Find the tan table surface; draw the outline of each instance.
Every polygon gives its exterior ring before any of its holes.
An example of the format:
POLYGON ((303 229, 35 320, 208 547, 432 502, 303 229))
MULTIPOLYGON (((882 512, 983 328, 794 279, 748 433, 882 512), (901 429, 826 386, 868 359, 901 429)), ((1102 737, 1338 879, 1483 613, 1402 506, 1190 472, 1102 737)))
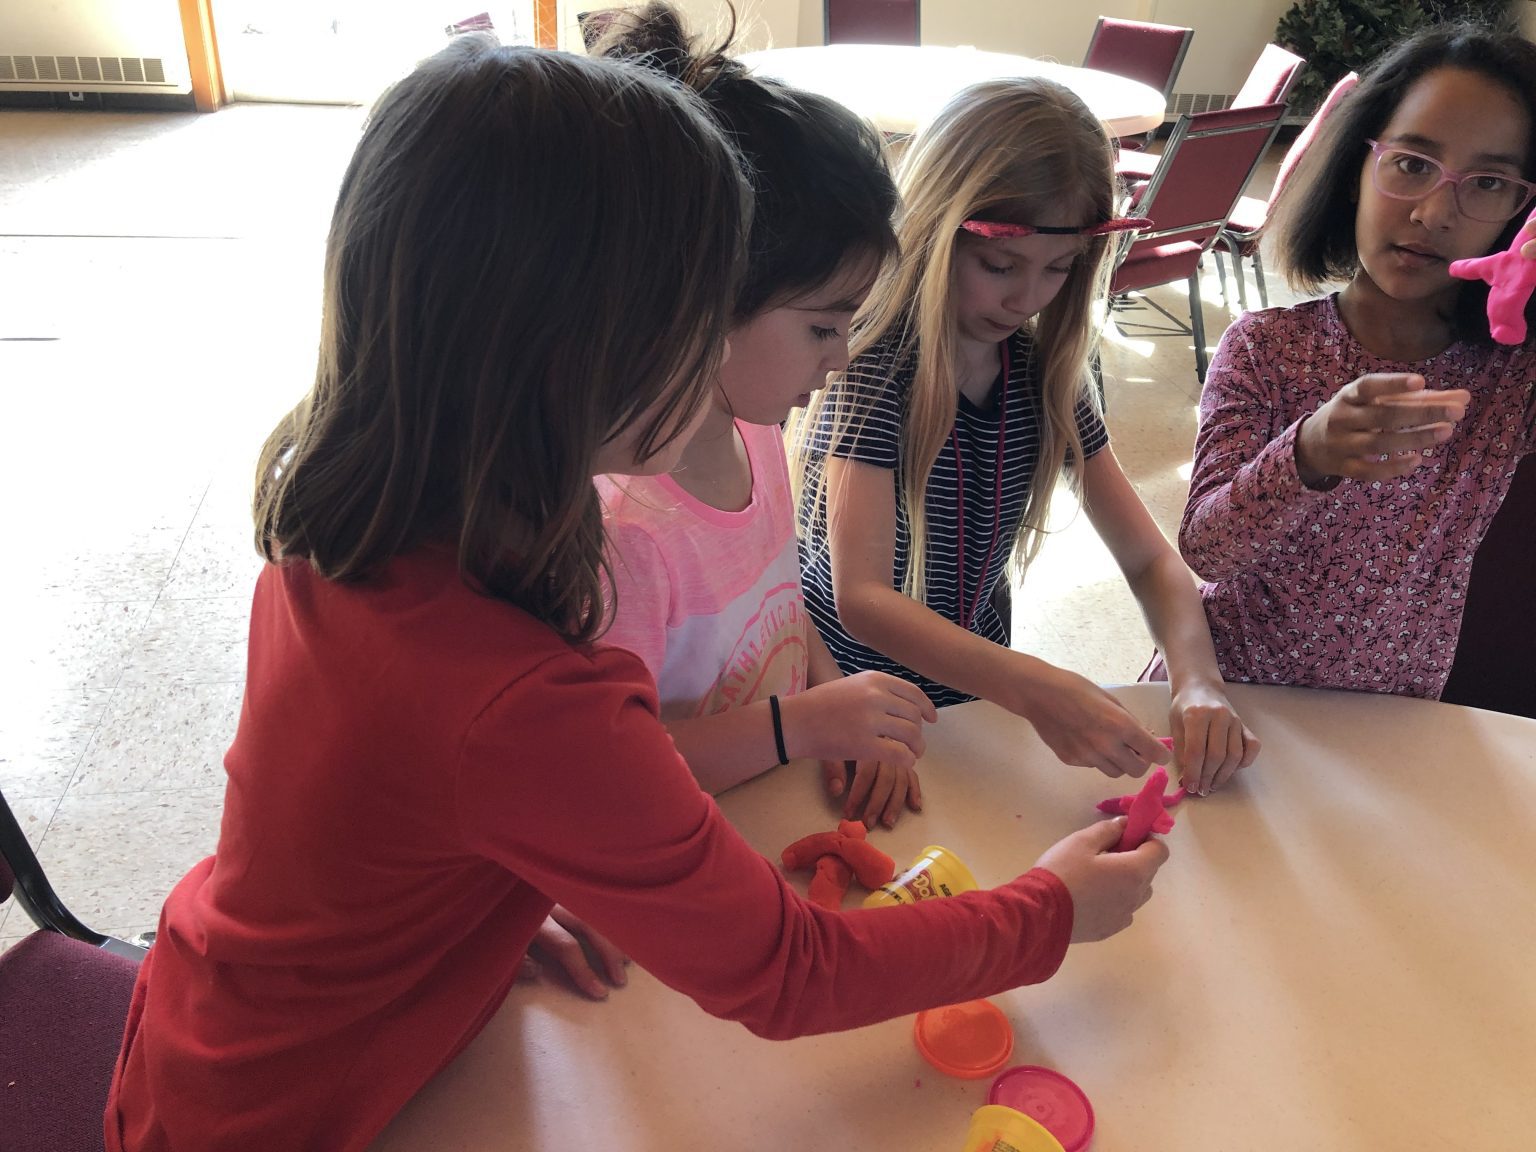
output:
POLYGON ((1039 76, 1054 80, 1073 90, 1095 112, 1112 136, 1128 136, 1152 131, 1163 123, 1166 105, 1161 93, 1145 84, 1109 73, 1016 55, 959 47, 842 44, 774 49, 743 54, 741 59, 758 73, 838 100, 889 133, 911 133, 933 116, 960 89, 983 80, 1015 76, 1039 76))
MULTIPOLYGON (((1014 1062, 1054 1066, 1085 1088, 1099 1116, 1093 1152, 1410 1152, 1420 1149, 1513 1152, 1536 1145, 1536 722, 1450 706, 1388 697, 1235 686, 1232 698, 1267 744, 1258 764, 1226 791, 1182 805, 1154 897, 1131 929, 1107 942, 1074 947, 1052 981, 995 997, 1016 1030, 1014 1062)), ((778 1043, 755 1039, 633 969, 630 986, 597 1005, 550 985, 520 985, 482 1036, 406 1110, 380 1148, 667 1150, 960 1152, 970 1112, 983 1103, 988 1082, 949 1079, 923 1063, 911 1041, 911 1016, 849 1033, 778 1043)), ((985 884, 1024 870, 1045 846, 1094 817, 1093 803, 1130 787, 1055 760, 1026 723, 984 702, 943 710, 922 765, 926 811, 873 838, 901 864, 932 842, 957 851, 985 884)), ((801 834, 833 826, 808 765, 795 764, 733 790, 721 805, 750 841, 770 856, 801 834)), ((1166 685, 1137 685, 1115 691, 1155 731, 1166 732, 1166 685)), ((729 940, 699 939, 699 948, 729 947, 729 940)))

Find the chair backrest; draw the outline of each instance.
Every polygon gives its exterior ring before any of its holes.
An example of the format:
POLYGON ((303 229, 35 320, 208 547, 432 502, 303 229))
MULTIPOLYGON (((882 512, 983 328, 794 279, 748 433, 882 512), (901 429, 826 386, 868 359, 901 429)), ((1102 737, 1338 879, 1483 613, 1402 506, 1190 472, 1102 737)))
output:
POLYGON ((1229 218, 1251 176, 1272 143, 1286 110, 1281 103, 1242 109, 1231 109, 1181 116, 1171 134, 1162 157, 1138 203, 1136 211, 1154 221, 1153 229, 1140 235, 1128 254, 1180 240, 1208 247, 1229 218))
POLYGON ((1306 64, 1304 59, 1271 42, 1265 47, 1232 103, 1232 108, 1244 108, 1262 105, 1286 103, 1290 91, 1306 64))
POLYGON ((921 44, 920 0, 824 0, 824 38, 826 44, 853 43, 908 45, 915 46, 921 44))
POLYGON ((1474 553, 1454 660, 1441 699, 1448 702, 1528 716, 1536 715, 1536 698, 1530 673, 1531 654, 1536 651, 1536 614, 1531 611, 1532 594, 1536 591, 1536 535, 1529 529, 1536 515, 1536 457, 1527 455, 1519 462, 1507 493, 1474 553))
POLYGON ((1096 25, 1083 62, 1084 67, 1108 72, 1141 82, 1161 92, 1166 104, 1171 94, 1194 33, 1192 28, 1100 17, 1096 25))

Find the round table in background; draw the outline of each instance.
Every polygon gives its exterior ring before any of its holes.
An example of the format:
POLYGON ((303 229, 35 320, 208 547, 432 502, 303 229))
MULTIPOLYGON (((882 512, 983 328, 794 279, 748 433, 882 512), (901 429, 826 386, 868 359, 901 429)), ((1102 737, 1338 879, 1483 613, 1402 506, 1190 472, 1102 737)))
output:
POLYGON ((1074 91, 1102 121, 1111 136, 1128 136, 1153 131, 1164 121, 1165 102, 1161 93, 1149 86, 1108 72, 1076 67, 1028 57, 962 47, 838 44, 834 45, 772 49, 743 54, 741 59, 757 73, 837 100, 891 134, 910 134, 934 115, 961 89, 983 80, 1017 76, 1039 76, 1054 80, 1074 91))

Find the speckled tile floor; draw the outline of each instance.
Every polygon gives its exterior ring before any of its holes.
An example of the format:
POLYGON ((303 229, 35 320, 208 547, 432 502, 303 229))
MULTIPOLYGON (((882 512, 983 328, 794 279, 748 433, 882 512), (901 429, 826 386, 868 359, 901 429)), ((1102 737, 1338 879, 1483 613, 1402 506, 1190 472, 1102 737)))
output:
MULTIPOLYGON (((10 551, 0 579, 0 784, 65 903, 91 927, 127 936, 153 927, 165 892, 215 844, 222 798, 222 753, 234 731, 243 683, 247 601, 257 566, 247 509, 256 449, 278 416, 303 392, 313 368, 321 245, 334 191, 362 116, 356 108, 237 105, 214 116, 0 111, 0 477, 10 551)), ((1019 645, 1105 683, 1135 678, 1151 647, 1133 601, 1084 517, 1059 501, 1060 534, 1050 540, 1016 600, 1019 645)), ((1173 533, 1183 502, 1198 394, 1188 339, 1114 337, 1104 348, 1110 423, 1119 457, 1165 531, 1173 533)), ((31 930, 24 913, 0 904, 0 949, 31 930)), ((1213 281, 1207 286, 1206 325, 1213 345, 1225 320, 1213 281)), ((1184 307, 1181 286, 1157 294, 1178 315, 1184 307)), ((1264 191, 1273 163, 1254 182, 1264 191)))

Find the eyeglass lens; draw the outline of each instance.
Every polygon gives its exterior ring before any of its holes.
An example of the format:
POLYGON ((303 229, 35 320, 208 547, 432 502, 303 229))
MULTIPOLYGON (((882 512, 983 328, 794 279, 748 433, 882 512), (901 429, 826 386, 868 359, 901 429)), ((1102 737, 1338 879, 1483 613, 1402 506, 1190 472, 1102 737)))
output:
MULTIPOLYGON (((1531 196, 1531 189, 1521 182, 1492 173, 1474 173, 1460 176, 1454 183, 1456 201, 1461 212, 1471 219, 1489 223, 1508 220, 1518 213, 1531 196)), ((1438 162, 1415 153, 1383 148, 1378 154, 1375 169, 1376 187, 1386 196, 1404 199, 1417 199, 1429 195, 1445 179, 1445 169, 1438 162)))

